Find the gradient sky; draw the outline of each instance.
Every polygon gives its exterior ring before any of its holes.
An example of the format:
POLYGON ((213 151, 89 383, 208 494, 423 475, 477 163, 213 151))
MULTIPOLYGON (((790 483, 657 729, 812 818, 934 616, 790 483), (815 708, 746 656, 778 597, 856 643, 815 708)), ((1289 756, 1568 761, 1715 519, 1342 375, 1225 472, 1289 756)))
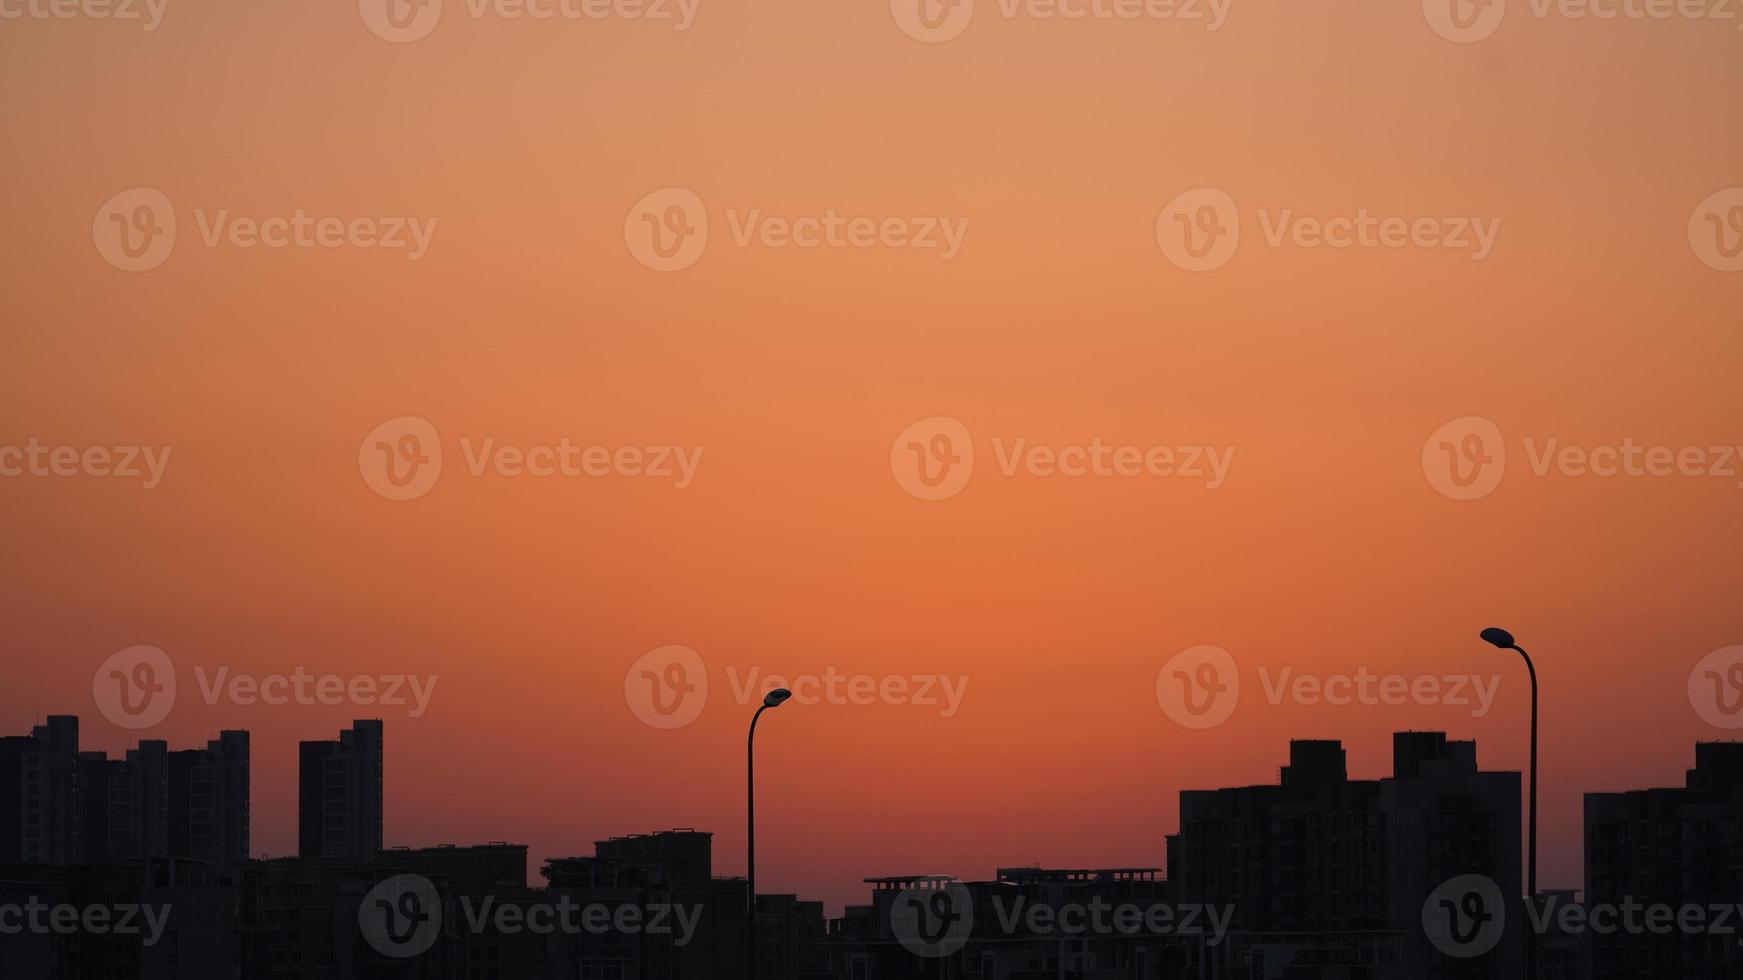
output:
POLYGON ((1518 0, 1492 39, 1461 46, 1434 35, 1417 6, 1236 3, 1220 31, 1170 21, 1007 20, 986 0, 956 40, 923 45, 899 31, 886 4, 705 1, 688 32, 636 21, 473 20, 456 0, 427 39, 391 45, 366 30, 354 4, 170 4, 158 30, 91 20, 0 20, 1 210, 0 444, 173 446, 164 484, 149 492, 120 479, 0 478, 2 731, 20 732, 46 713, 80 713, 87 746, 120 753, 137 737, 97 714, 91 674, 116 649, 151 643, 176 661, 184 692, 154 736, 187 746, 233 726, 254 732, 254 850, 294 851, 295 744, 369 715, 386 719, 389 843, 525 841, 536 857, 586 852, 597 838, 682 825, 716 831, 716 872, 742 872, 744 707, 731 701, 727 670, 967 675, 960 713, 912 705, 792 706, 766 718, 759 745, 760 884, 841 904, 863 898, 865 875, 988 874, 1001 864, 1160 866, 1180 789, 1274 781, 1291 736, 1344 738, 1357 777, 1388 772, 1392 730, 1434 728, 1477 739, 1485 767, 1524 768, 1528 698, 1522 667, 1475 640, 1481 626, 1508 625, 1534 653, 1543 683, 1544 885, 1579 883, 1581 792, 1679 784, 1697 739, 1724 737, 1690 708, 1688 672, 1708 652, 1742 642, 1743 479, 1533 477, 1522 443, 1743 445, 1737 385, 1743 276, 1703 265, 1686 238, 1691 208, 1743 179, 1743 137, 1735 124, 1743 39, 1733 22, 1538 19, 1518 0), (465 476, 460 439, 705 447, 695 484, 465 476), (992 438, 1237 448, 1229 482, 1214 491, 1176 479, 1001 478, 992 438), (1266 247, 1258 210, 1308 214, 1474 215, 1503 220, 1494 254, 1266 247), (962 253, 735 247, 724 212, 944 216, 971 220, 962 253), (430 711, 203 703, 193 667, 438 676, 430 711), (195 212, 436 217, 429 253, 202 246, 195 212), (1265 704, 1251 670, 1503 675, 1495 709, 1265 704), (1227 648, 1250 673, 1235 716, 1209 732, 1179 728, 1157 706, 1155 676, 1171 654, 1201 643, 1227 648), (1157 212, 1182 190, 1221 187, 1242 207, 1243 244, 1227 267, 1194 275, 1172 266, 1156 244, 1157 212), (430 420, 450 457, 437 488, 413 502, 383 500, 358 475, 358 443, 380 422, 405 414, 430 420), (1435 492, 1419 461, 1430 432, 1463 415, 1490 418, 1508 438, 1508 475, 1490 497, 1459 503, 1435 492), (943 502, 914 500, 891 478, 890 443, 912 421, 960 418, 981 456, 967 490, 943 502), (651 190, 694 189, 715 226, 701 261, 673 274, 644 269, 624 245, 625 214, 651 190), (92 217, 112 194, 143 185, 175 202, 179 243, 160 269, 118 272, 93 247, 92 217), (625 706, 624 674, 641 654, 668 643, 699 651, 714 691, 694 725, 655 731, 625 706))

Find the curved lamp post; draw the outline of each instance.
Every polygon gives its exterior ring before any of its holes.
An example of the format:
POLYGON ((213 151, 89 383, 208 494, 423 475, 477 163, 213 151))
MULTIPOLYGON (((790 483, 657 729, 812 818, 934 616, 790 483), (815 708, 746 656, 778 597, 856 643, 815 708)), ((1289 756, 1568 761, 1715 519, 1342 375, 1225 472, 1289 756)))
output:
POLYGON ((780 706, 791 697, 791 692, 783 687, 768 692, 751 720, 747 742, 747 875, 746 980, 756 980, 755 861, 754 751, 754 739, 757 722, 764 711, 780 706))
MULTIPOLYGON (((1480 632, 1481 639, 1500 649, 1516 651, 1524 660, 1530 677, 1532 692, 1530 734, 1530 774, 1528 832, 1528 902, 1535 904, 1537 889, 1538 705, 1538 684, 1534 666, 1531 659, 1524 649, 1518 646, 1512 634, 1504 629, 1490 627, 1480 632)), ((1531 978, 1536 976, 1536 934, 1534 928, 1527 931, 1527 953, 1526 976, 1531 978)))

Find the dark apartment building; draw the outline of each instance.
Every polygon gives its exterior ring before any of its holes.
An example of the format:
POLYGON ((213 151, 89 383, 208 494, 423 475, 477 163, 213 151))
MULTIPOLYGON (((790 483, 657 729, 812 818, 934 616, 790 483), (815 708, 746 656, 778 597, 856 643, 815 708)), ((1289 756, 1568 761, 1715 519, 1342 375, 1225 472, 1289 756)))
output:
MULTIPOLYGON (((593 855, 548 859, 541 868, 544 888, 528 884, 526 846, 497 843, 468 847, 386 848, 369 860, 344 857, 287 858, 243 863, 237 894, 242 976, 307 980, 576 980, 743 980, 744 882, 711 877, 709 834, 686 830, 598 841, 593 855), (398 912, 440 923, 426 948, 406 949, 390 924, 375 932, 367 923, 384 896, 375 890, 407 876, 428 888, 410 903, 392 886, 384 899, 398 912)), ((769 967, 760 977, 813 980, 814 974, 792 974, 777 964, 823 954, 814 946, 802 951, 775 941, 805 920, 815 925, 805 935, 822 938, 822 907, 765 895, 772 921, 769 967)))
POLYGON ((10 980, 173 980, 238 976, 239 952, 234 878, 201 862, 172 858, 152 858, 100 864, 0 866, 0 908, 17 909, 36 904, 44 908, 110 909, 116 929, 108 932, 25 927, 26 920, 12 918, 0 934, 0 976, 10 980), (134 914, 129 907, 153 910, 134 914))
POLYGON ((536 944, 543 938, 527 934, 504 945, 502 938, 467 928, 467 913, 500 902, 514 902, 526 892, 526 846, 496 843, 474 847, 386 848, 370 859, 347 857, 298 857, 244 862, 238 878, 237 919, 243 976, 303 980, 356 980, 384 978, 511 980, 543 975, 525 967, 538 956, 514 951, 514 943, 536 944), (440 937, 427 949, 408 955, 364 931, 374 887, 400 875, 415 875, 429 882, 432 905, 417 904, 413 911, 440 924, 440 937))
POLYGON ((1191 965, 1203 960, 1202 948, 1213 940, 1211 924, 1196 913, 1186 920, 1159 868, 1059 869, 1015 867, 999 869, 991 881, 960 881, 949 876, 913 875, 865 879, 872 888, 870 905, 846 907, 843 916, 830 922, 825 975, 842 980, 920 980, 972 977, 990 980, 1067 977, 1088 980, 1164 980, 1200 976, 1191 965), (908 902, 911 926, 899 925, 898 905, 908 902), (951 921, 963 922, 962 932, 952 935, 951 921), (924 915, 925 925, 911 915, 924 915))
MULTIPOLYGON (((641 868, 654 871, 669 885, 672 901, 700 906, 704 911, 696 936, 674 953, 679 977, 703 976, 737 980, 745 975, 746 883, 742 878, 715 877, 712 868, 712 833, 682 828, 668 831, 611 838, 595 842, 595 858, 575 860, 596 862, 593 867, 641 868)), ((780 928, 779 924, 759 917, 759 933, 766 943, 775 941, 769 933, 780 928)), ((551 884, 557 888, 560 878, 552 877, 551 884)))
POLYGON ((127 751, 123 759, 110 759, 102 752, 81 752, 77 795, 83 863, 95 864, 166 856, 169 812, 168 748, 162 740, 148 740, 127 751))
MULTIPOLYGON (((1510 977, 1523 974, 1522 927, 1507 928, 1499 945, 1485 955, 1464 959, 1447 956, 1428 943, 1423 925, 1424 900, 1445 881, 1468 873, 1489 877, 1504 896, 1521 896, 1520 774, 1478 770, 1475 742, 1449 740, 1440 732, 1396 733, 1392 776, 1373 780, 1349 779, 1341 742, 1296 739, 1278 784, 1180 793, 1180 832, 1167 838, 1168 881, 1182 901, 1232 907, 1232 933, 1200 969, 1255 978, 1318 977, 1510 977)), ((1523 915, 1522 903, 1509 916, 1523 915)))
POLYGON ((168 752, 168 818, 167 846, 170 856, 192 858, 221 867, 232 867, 249 857, 251 816, 250 803, 250 737, 247 731, 222 731, 218 739, 209 741, 205 748, 168 752))
POLYGON ((82 859, 81 823, 78 804, 81 763, 79 756, 79 724, 76 716, 49 716, 44 724, 35 727, 30 735, 0 738, 0 863, 65 865, 82 859))
POLYGON ((1624 923, 1619 927, 1586 930, 1589 976, 1601 980, 1671 977, 1699 980, 1743 977, 1743 928, 1736 907, 1743 899, 1743 743, 1704 742, 1696 744, 1695 767, 1686 773, 1684 787, 1587 794, 1584 799, 1585 903, 1588 917, 1605 908, 1608 923, 1624 923), (1647 909, 1662 908, 1675 927, 1647 926, 1647 909), (1732 910, 1725 932, 1708 929, 1726 905, 1732 910), (1686 909, 1698 909, 1702 928, 1686 928, 1681 917, 1686 909), (1635 907, 1636 928, 1626 926, 1625 906, 1635 907))
POLYGON ((383 803, 383 729, 381 720, 359 720, 332 741, 301 741, 299 748, 299 856, 371 859, 382 849, 383 803))
POLYGON ((226 867, 247 858, 249 827, 249 738, 247 732, 225 731, 204 750, 171 751, 163 740, 144 740, 118 760, 102 752, 79 752, 78 719, 68 716, 52 716, 28 736, 0 738, 0 864, 92 865, 159 858, 186 858, 226 867))

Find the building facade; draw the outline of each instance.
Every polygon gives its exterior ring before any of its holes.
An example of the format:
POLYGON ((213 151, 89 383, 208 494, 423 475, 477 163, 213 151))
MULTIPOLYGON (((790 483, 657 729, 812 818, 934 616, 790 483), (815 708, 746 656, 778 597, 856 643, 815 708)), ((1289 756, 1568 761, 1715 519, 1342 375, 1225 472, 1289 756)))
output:
POLYGON ((382 849, 383 803, 383 729, 381 720, 359 720, 332 741, 302 741, 299 746, 299 856, 370 860, 382 849))

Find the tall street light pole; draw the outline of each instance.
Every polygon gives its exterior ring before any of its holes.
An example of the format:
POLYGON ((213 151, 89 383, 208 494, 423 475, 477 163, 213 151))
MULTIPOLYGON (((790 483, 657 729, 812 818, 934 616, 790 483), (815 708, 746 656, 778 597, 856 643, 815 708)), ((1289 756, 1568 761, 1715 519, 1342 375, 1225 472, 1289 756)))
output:
POLYGON ((779 706, 791 697, 791 692, 783 687, 769 692, 753 716, 747 740, 747 898, 746 921, 746 980, 756 980, 756 936, 755 905, 756 900, 754 770, 754 739, 757 723, 764 711, 779 706))
MULTIPOLYGON (((1480 638, 1500 649, 1516 651, 1524 660, 1530 677, 1532 695, 1530 729, 1530 777, 1528 831, 1529 835, 1527 900, 1533 910, 1537 899, 1538 727, 1538 682, 1533 662, 1524 649, 1518 646, 1512 634, 1504 629, 1490 627, 1482 631, 1480 638)), ((1528 979, 1536 977, 1536 933, 1533 925, 1528 922, 1526 975, 1528 979)))

